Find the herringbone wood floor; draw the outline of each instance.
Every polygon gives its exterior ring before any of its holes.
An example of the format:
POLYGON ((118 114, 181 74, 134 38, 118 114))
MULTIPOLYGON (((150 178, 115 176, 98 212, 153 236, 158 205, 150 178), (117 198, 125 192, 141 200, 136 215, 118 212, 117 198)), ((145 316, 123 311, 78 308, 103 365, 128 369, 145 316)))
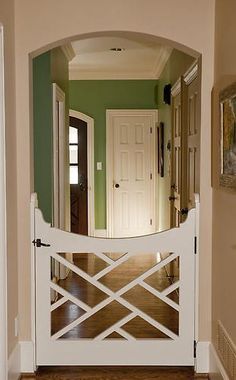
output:
POLYGON ((189 367, 174 368, 160 367, 80 367, 82 368, 74 367, 44 367, 39 369, 36 376, 23 376, 22 379, 27 380, 35 379, 44 380, 130 380, 188 380, 197 378, 198 380, 208 379, 207 375, 194 375, 193 369, 189 367))

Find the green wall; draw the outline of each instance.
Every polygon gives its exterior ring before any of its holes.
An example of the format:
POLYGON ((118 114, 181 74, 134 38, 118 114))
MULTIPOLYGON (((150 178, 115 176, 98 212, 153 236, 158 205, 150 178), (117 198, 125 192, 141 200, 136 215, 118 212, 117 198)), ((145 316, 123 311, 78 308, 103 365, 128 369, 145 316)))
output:
POLYGON ((94 134, 95 144, 94 148, 95 162, 103 162, 103 171, 95 171, 95 229, 106 229, 106 109, 157 109, 157 80, 80 80, 78 81, 74 80, 69 83, 69 99, 70 108, 88 115, 94 119, 94 134))
POLYGON ((168 198, 170 194, 170 174, 168 169, 170 162, 170 155, 166 148, 168 140, 171 140, 171 106, 163 103, 163 90, 165 85, 169 83, 173 85, 181 75, 183 75, 194 61, 194 58, 187 55, 177 50, 173 50, 171 55, 159 79, 158 90, 158 98, 159 120, 160 122, 164 122, 164 143, 165 147, 164 154, 164 177, 159 179, 159 225, 161 230, 169 229, 170 225, 170 203, 168 198))
POLYGON ((53 186, 53 114, 52 91, 52 83, 56 82, 65 93, 66 97, 66 111, 65 109, 67 131, 68 133, 69 115, 69 95, 68 97, 69 86, 68 62, 60 48, 56 48, 41 55, 33 59, 33 111, 34 133, 34 190, 38 193, 39 207, 43 213, 45 219, 48 223, 52 221, 52 208, 53 186))
POLYGON ((34 188, 38 195, 39 206, 43 213, 44 217, 47 222, 51 222, 52 206, 52 193, 53 173, 52 150, 52 125, 53 121, 52 108, 52 97, 51 74, 51 55, 49 51, 33 59, 33 110, 34 132, 34 188))

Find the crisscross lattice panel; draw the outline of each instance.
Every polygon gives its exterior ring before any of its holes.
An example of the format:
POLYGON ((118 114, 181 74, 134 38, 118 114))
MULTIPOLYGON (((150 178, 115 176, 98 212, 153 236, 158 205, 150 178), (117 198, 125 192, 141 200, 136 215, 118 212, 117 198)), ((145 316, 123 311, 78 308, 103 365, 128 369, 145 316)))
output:
POLYGON ((174 253, 147 253, 113 252, 79 253, 71 253, 69 261, 65 252, 51 254, 53 264, 66 266, 68 274, 66 278, 57 282, 51 281, 50 288, 56 295, 56 299, 51 305, 51 336, 52 340, 65 339, 86 339, 103 340, 120 339, 124 340, 145 339, 176 339, 179 334, 179 289, 181 289, 179 256, 174 253))

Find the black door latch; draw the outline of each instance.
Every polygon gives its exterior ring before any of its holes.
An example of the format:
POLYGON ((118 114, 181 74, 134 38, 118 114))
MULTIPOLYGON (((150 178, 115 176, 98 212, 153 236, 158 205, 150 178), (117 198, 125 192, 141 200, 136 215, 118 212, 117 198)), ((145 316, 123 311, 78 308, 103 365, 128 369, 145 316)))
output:
POLYGON ((34 246, 39 247, 43 247, 41 246, 46 247, 50 247, 50 244, 46 244, 41 242, 41 239, 34 239, 32 242, 34 246))

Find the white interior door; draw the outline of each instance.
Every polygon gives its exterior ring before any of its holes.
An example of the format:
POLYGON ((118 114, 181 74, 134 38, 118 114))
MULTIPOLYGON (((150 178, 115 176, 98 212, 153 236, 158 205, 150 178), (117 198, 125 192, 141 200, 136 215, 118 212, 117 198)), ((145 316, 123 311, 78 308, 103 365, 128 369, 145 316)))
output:
POLYGON ((108 138, 108 198, 111 198, 108 221, 108 229, 110 237, 124 237, 145 235, 156 231, 155 220, 155 149, 156 142, 155 127, 157 119, 157 111, 151 110, 107 110, 108 118, 107 128, 108 138))

